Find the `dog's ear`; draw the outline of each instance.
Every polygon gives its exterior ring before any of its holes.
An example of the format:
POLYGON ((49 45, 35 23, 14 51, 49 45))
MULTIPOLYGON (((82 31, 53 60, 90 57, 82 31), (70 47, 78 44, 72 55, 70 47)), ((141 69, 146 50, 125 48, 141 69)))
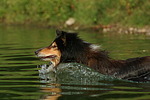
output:
POLYGON ((62 35, 62 31, 61 31, 57 29, 56 32, 57 37, 61 36, 62 35))
POLYGON ((59 36, 62 40, 64 45, 66 45, 66 32, 58 30, 56 30, 56 34, 58 38, 59 36))

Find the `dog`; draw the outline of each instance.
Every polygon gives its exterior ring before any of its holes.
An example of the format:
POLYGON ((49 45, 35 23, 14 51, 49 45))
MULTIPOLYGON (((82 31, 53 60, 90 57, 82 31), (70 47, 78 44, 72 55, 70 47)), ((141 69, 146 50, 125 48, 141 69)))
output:
POLYGON ((141 57, 126 59, 128 60, 115 60, 109 57, 107 52, 103 50, 101 50, 99 46, 94 44, 89 43, 84 41, 78 37, 77 33, 71 33, 63 31, 57 30, 56 31, 56 37, 52 43, 47 47, 39 49, 36 51, 35 52, 36 55, 43 60, 48 61, 50 61, 53 65, 55 69, 60 63, 69 63, 74 62, 83 64, 88 66, 92 68, 100 73, 105 75, 109 75, 114 77, 128 80, 137 81, 150 81, 150 56, 141 57))

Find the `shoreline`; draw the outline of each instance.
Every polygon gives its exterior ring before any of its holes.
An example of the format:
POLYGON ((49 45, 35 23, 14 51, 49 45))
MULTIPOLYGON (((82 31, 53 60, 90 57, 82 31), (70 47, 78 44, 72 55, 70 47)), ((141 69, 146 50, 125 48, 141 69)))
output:
POLYGON ((79 30, 90 31, 94 31, 98 33, 109 33, 124 34, 143 34, 149 36, 150 36, 150 26, 138 27, 127 26, 117 25, 94 25, 90 26, 80 25, 75 24, 71 25, 67 25, 67 27, 64 23, 64 26, 62 23, 62 26, 54 25, 47 25, 43 23, 38 24, 34 23, 31 24, 27 23, 29 24, 10 23, 12 24, 1 23, 0 25, 3 26, 12 26, 16 27, 20 26, 23 27, 38 28, 52 28, 66 30, 78 31, 79 30))

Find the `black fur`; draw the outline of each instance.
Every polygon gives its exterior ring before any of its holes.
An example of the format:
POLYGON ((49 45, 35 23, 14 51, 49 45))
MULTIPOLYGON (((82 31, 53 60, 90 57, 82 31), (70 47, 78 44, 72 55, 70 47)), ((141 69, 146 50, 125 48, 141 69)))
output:
POLYGON ((119 78, 137 81, 150 81, 150 56, 138 58, 133 58, 125 60, 116 60, 109 58, 107 52, 100 50, 92 51, 90 47, 91 44, 83 41, 83 40, 78 37, 76 33, 69 33, 62 31, 56 30, 57 35, 56 39, 54 41, 57 45, 62 54, 61 58, 60 63, 73 62, 81 63, 86 65, 90 67, 103 74, 110 75, 119 78))

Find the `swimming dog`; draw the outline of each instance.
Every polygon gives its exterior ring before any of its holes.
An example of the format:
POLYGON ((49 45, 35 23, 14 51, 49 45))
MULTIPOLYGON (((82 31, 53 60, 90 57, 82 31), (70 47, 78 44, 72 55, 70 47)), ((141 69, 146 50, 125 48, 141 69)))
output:
POLYGON ((83 64, 88 66, 94 69, 102 74, 113 76, 117 78, 126 79, 136 81, 150 81, 150 56, 140 57, 136 58, 132 58, 125 60, 115 60, 109 57, 107 52, 100 49, 101 48, 97 45, 86 42, 79 38, 77 34, 75 33, 71 33, 63 31, 56 30, 56 37, 54 40, 48 47, 42 48, 36 51, 35 52, 36 55, 43 60, 48 61, 50 61, 54 66, 55 69, 60 63, 64 63, 75 62, 83 64))

